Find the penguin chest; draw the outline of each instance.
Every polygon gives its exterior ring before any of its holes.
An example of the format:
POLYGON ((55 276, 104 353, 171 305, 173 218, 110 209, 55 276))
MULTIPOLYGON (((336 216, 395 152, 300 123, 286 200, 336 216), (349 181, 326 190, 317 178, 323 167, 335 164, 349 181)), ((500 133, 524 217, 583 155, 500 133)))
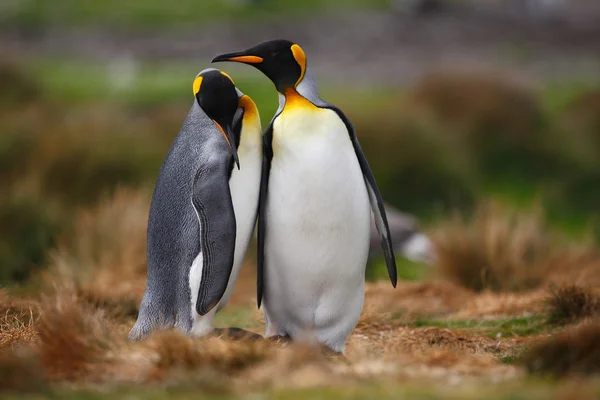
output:
POLYGON ((269 183, 267 213, 267 266, 269 277, 267 281, 269 296, 284 297, 286 292, 294 294, 294 306, 310 310, 322 303, 323 297, 335 295, 341 303, 353 297, 364 280, 364 269, 368 252, 370 221, 369 201, 365 182, 346 127, 333 110, 315 108, 283 112, 273 123, 273 154, 269 183))
POLYGON ((362 173, 346 126, 333 110, 316 108, 291 112, 285 111, 275 120, 273 128, 273 157, 271 167, 269 186, 269 199, 275 201, 275 207, 283 208, 296 203, 304 212, 289 213, 290 218, 296 218, 300 215, 308 222, 315 219, 315 215, 306 213, 309 209, 321 216, 320 221, 325 225, 331 216, 331 228, 341 227, 338 215, 347 212, 360 212, 359 216, 364 214, 364 210, 369 208, 368 194, 362 173))
POLYGON ((236 238, 235 259, 241 261, 246 250, 247 244, 254 228, 258 203, 262 163, 262 148, 260 127, 250 130, 244 127, 242 131, 242 139, 238 150, 238 154, 240 161, 240 169, 234 166, 231 175, 229 182, 230 189, 236 220, 236 238))

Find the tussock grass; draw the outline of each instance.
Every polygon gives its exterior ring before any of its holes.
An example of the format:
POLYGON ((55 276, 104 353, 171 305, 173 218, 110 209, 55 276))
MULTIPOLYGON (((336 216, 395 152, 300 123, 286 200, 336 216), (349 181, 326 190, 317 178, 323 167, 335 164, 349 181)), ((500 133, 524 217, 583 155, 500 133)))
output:
POLYGON ((56 250, 52 254, 52 265, 48 276, 52 277, 59 274, 65 281, 72 282, 79 297, 92 307, 101 308, 115 316, 137 316, 137 309, 145 287, 146 267, 146 230, 149 205, 149 196, 146 192, 127 188, 120 188, 112 198, 106 200, 91 210, 84 210, 78 213, 75 220, 73 231, 60 239, 56 250))
POLYGON ((14 299, 5 291, 0 289, 0 353, 6 351, 13 349, 23 344, 28 344, 32 342, 36 339, 37 335, 35 328, 35 323, 38 318, 39 313, 38 304, 34 301, 30 300, 14 299))
MULTIPOLYGON (((0 196, 0 225, 4 226, 0 234, 0 283, 23 282, 47 263, 48 250, 56 245, 57 238, 70 232, 76 219, 73 215, 83 207, 92 207, 111 196, 122 186, 143 186, 155 177, 168 146, 164 138, 152 130, 152 122, 142 118, 137 119, 123 112, 116 113, 101 107, 95 116, 91 110, 72 110, 65 114, 62 109, 52 111, 49 107, 42 110, 19 110, 3 119, 3 127, 0 142, 0 183, 5 189, 0 196), (135 132, 144 132, 144 137, 138 137, 135 132)), ((170 117, 158 116, 162 125, 169 124, 170 117)), ((166 132, 174 136, 180 127, 176 127, 166 132)))
POLYGON ((423 76, 412 89, 410 97, 414 106, 444 122, 451 134, 482 135, 498 134, 520 136, 533 135, 541 117, 541 109, 534 92, 527 86, 497 71, 465 71, 457 69, 433 72, 423 76))
MULTIPOLYGON (((67 205, 94 205, 100 200, 109 196, 120 186, 138 185, 151 181, 158 169, 166 151, 157 139, 157 135, 148 129, 144 121, 138 121, 125 113, 101 108, 97 110, 79 110, 66 120, 62 120, 48 126, 44 130, 46 134, 37 137, 36 145, 30 157, 30 172, 36 176, 41 192, 49 195, 67 205), (149 136, 142 138, 137 136, 135 132, 145 132, 149 136)), ((178 126, 170 133, 174 135, 179 131, 178 126)))
POLYGON ((399 112, 398 107, 399 100, 395 100, 380 110, 370 112, 368 116, 359 114, 352 119, 362 147, 376 176, 377 182, 386 200, 403 211, 425 215, 444 212, 454 208, 468 208, 473 204, 475 196, 474 174, 467 156, 454 138, 439 134, 438 128, 426 118, 421 118, 408 112, 399 112))
POLYGON ((19 393, 24 393, 42 390, 46 388, 46 383, 43 378, 43 370, 36 352, 32 347, 24 347, 13 350, 4 352, 0 351, 0 393, 12 392, 19 393))
POLYGON ((40 319, 36 325, 39 342, 40 357, 46 374, 49 379, 76 379, 92 373, 99 374, 111 357, 110 351, 114 348, 115 342, 111 325, 100 310, 94 309, 83 304, 78 299, 72 287, 57 286, 55 295, 44 295, 40 303, 40 319))
POLYGON ((222 372, 236 372, 266 359, 273 347, 265 341, 243 341, 239 342, 224 340, 214 337, 203 340, 188 337, 175 330, 164 332, 159 332, 153 335, 152 346, 158 355, 155 365, 158 370, 166 370, 180 367, 188 370, 204 367, 210 367, 222 372))
POLYGON ((4 198, 0 197, 0 224, 2 228, 0 232, 0 285, 5 285, 16 282, 23 283, 43 264, 48 248, 53 245, 57 234, 60 230, 59 222, 53 213, 50 206, 38 199, 27 196, 21 196, 11 193, 4 198))
POLYGON ((568 136, 558 134, 552 128, 552 117, 544 112, 539 96, 532 88, 499 71, 487 70, 465 70, 455 69, 435 72, 425 75, 415 86, 409 95, 411 105, 416 111, 430 117, 437 122, 436 132, 440 135, 450 135, 458 142, 479 176, 479 180, 486 186, 508 186, 520 182, 524 190, 531 190, 532 186, 561 179, 578 166, 578 161, 568 136))
POLYGON ((485 335, 491 338, 499 338, 517 336, 524 336, 535 335, 548 329, 545 316, 541 315, 534 315, 530 317, 521 317, 481 320, 459 320, 455 319, 447 320, 418 320, 411 323, 412 326, 419 327, 435 327, 455 329, 467 329, 471 332, 485 335))
POLYGON ((592 293, 592 291, 588 288, 575 285, 568 285, 559 287, 551 287, 549 297, 547 301, 550 317, 550 321, 554 323, 570 323, 585 318, 595 316, 600 316, 600 299, 592 293))
MULTIPOLYGON (((7 282, 26 280, 47 261, 45 256, 57 237, 71 228, 73 210, 94 205, 110 196, 121 186, 151 186, 170 143, 178 131, 189 107, 190 97, 179 94, 189 87, 188 66, 171 64, 142 68, 136 76, 142 76, 128 94, 111 91, 106 67, 69 62, 37 64, 29 75, 20 66, 10 67, 7 76, 20 75, 24 92, 33 94, 38 86, 43 95, 26 100, 26 106, 16 108, 0 107, 2 130, 0 137, 0 182, 11 195, 0 199, 0 224, 7 227, 1 235, 8 245, 0 244, 0 262, 9 265, 0 271, 0 279, 7 282), (67 105, 54 97, 61 90, 74 93, 77 101, 67 105), (155 103, 142 106, 128 96, 138 99, 154 99, 155 103), (74 75, 85 79, 72 80, 74 75)), ((494 74, 463 74, 451 72, 427 77, 404 98, 392 90, 376 99, 379 107, 361 103, 348 110, 383 194, 388 201, 404 210, 430 219, 453 208, 470 209, 482 188, 494 187, 494 174, 485 173, 488 163, 501 172, 517 166, 518 180, 509 181, 508 190, 534 192, 542 180, 524 184, 521 178, 534 170, 560 181, 571 164, 569 147, 552 136, 553 130, 539 122, 539 98, 527 88, 494 74), (564 155, 556 159, 555 150, 564 155)), ((595 209, 597 173, 590 170, 583 174, 568 174, 566 181, 548 191, 548 196, 556 198, 555 206, 576 209, 574 201, 580 201, 590 213, 595 209), (563 199, 574 188, 582 194, 563 199)), ((250 78, 243 78, 243 88, 249 88, 268 116, 273 105, 271 89, 250 78)), ((348 97, 347 87, 337 98, 348 97)), ((569 143, 572 136, 569 132, 562 137, 569 143)))
POLYGON ((575 132, 579 135, 583 135, 587 139, 586 143, 590 144, 596 155, 600 154, 600 89, 596 89, 587 91, 574 99, 568 103, 562 117, 562 124, 564 124, 564 129, 575 132))
POLYGON ((559 377, 582 374, 594 374, 600 372, 600 320, 596 320, 570 328, 537 344, 524 354, 522 360, 529 372, 534 374, 551 375, 559 377))
POLYGON ((42 97, 42 90, 39 84, 30 76, 24 71, 23 67, 14 60, 7 60, 7 55, 3 54, 3 59, 0 63, 0 85, 3 89, 0 95, 0 110, 24 106, 38 100, 42 97))
POLYGON ((575 280, 578 273, 583 273, 590 264, 598 265, 599 259, 592 243, 574 246, 550 228, 543 216, 541 209, 537 208, 530 212, 514 211, 499 203, 487 200, 479 204, 470 219, 456 215, 440 223, 434 231, 433 236, 438 256, 437 270, 441 276, 476 291, 488 290, 497 291, 520 291, 539 287, 555 274, 561 274, 575 280))
POLYGON ((32 313, 28 315, 24 313, 20 315, 7 315, 0 317, 0 352, 11 350, 21 345, 34 342, 37 338, 37 331, 34 324, 35 318, 32 313))

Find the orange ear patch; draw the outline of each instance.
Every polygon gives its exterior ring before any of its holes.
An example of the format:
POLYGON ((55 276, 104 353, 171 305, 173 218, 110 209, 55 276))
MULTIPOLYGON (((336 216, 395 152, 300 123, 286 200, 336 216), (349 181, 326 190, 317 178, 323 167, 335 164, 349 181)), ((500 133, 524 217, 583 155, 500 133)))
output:
POLYGON ((301 73, 299 78, 296 83, 297 86, 302 80, 305 74, 306 68, 306 56, 304 52, 299 45, 295 44, 291 45, 291 50, 295 60, 301 68, 301 73))
POLYGON ((200 90, 203 78, 202 76, 197 76, 194 81, 193 84, 193 94, 196 95, 197 95, 200 90))
POLYGON ((219 71, 222 75, 226 77, 231 81, 234 86, 235 84, 235 83, 231 77, 226 73, 222 71, 219 71))

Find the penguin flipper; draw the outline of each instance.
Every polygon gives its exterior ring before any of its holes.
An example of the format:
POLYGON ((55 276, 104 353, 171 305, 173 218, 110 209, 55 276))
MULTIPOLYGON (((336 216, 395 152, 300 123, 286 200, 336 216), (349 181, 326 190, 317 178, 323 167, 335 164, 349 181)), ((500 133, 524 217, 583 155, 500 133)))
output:
POLYGON ((330 105, 326 108, 329 108, 336 112, 345 125, 348 131, 367 186, 371 206, 374 216, 375 224, 380 237, 381 245, 383 250, 390 281, 395 289, 397 282, 397 270, 391 235, 383 200, 367 160, 358 141, 356 133, 351 122, 340 109, 334 106, 330 105))
POLYGON ((212 157, 209 161, 205 163, 197 170, 193 185, 192 202, 197 214, 200 225, 200 232, 201 250, 203 254, 203 264, 201 281, 196 306, 196 310, 200 315, 204 315, 217 305, 226 290, 233 266, 236 235, 236 223, 233 205, 229 185, 231 166, 230 157, 212 157))
POLYGON ((273 156, 272 144, 273 132, 273 123, 271 122, 263 136, 263 155, 259 199, 258 221, 257 236, 257 307, 260 308, 263 296, 264 286, 265 236, 266 230, 266 214, 268 187, 271 163, 273 156))

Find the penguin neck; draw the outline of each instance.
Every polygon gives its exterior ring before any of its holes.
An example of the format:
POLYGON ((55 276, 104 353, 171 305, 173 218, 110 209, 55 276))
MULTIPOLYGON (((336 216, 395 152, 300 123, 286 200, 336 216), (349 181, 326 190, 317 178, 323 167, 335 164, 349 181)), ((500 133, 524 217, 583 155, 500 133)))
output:
POLYGON ((311 69, 307 66, 304 76, 301 81, 297 84, 295 88, 287 88, 284 93, 279 93, 279 107, 276 113, 276 115, 282 112, 286 106, 291 107, 306 107, 304 106, 320 107, 327 104, 319 97, 317 84, 311 69))
POLYGON ((262 133, 260 125, 260 118, 257 106, 249 96, 244 95, 239 98, 239 105, 244 109, 244 113, 242 123, 242 128, 240 132, 240 141, 238 149, 239 155, 244 154, 249 151, 253 151, 261 146, 262 140, 262 133))
POLYGON ((239 100, 239 104, 244 110, 243 123, 256 123, 256 120, 259 119, 259 114, 258 109, 255 103, 250 97, 246 95, 242 95, 239 100))
POLYGON ((300 82, 296 86, 296 92, 309 101, 314 104, 318 105, 324 101, 319 97, 319 95, 316 80, 311 68, 307 66, 303 77, 300 82))
POLYGON ((316 106, 313 103, 300 94, 297 90, 293 89, 287 89, 284 95, 285 102, 284 109, 289 108, 312 108, 316 106))

